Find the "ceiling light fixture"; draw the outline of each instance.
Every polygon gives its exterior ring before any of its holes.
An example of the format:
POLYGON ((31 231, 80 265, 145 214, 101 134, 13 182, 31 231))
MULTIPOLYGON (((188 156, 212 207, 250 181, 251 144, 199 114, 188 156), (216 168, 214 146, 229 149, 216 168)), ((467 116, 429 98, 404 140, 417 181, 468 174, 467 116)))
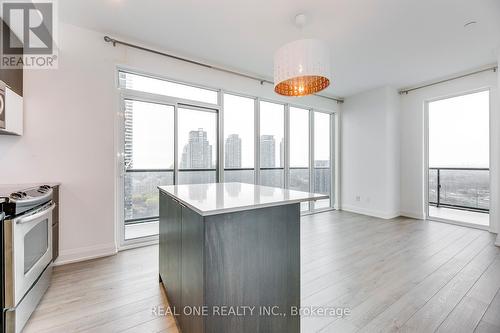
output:
MULTIPOLYGON (((274 56, 274 79, 275 85, 274 89, 276 93, 286 96, 304 96, 316 93, 323 90, 329 86, 331 81, 330 64, 330 55, 328 47, 323 41, 315 39, 302 39, 294 41, 283 46, 277 50, 274 56)), ((295 22, 298 27, 302 28, 307 20, 304 14, 300 14, 295 17, 295 22)))

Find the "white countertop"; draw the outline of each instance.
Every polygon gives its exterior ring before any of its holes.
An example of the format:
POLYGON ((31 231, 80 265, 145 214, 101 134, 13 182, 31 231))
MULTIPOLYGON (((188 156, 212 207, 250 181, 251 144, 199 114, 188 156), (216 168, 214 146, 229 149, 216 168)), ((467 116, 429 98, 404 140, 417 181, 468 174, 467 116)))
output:
POLYGON ((162 186, 158 186, 159 190, 176 199, 202 216, 206 216, 239 211, 304 202, 322 199, 328 199, 328 195, 305 192, 272 187, 248 184, 244 183, 212 183, 210 184, 176 185, 162 186))

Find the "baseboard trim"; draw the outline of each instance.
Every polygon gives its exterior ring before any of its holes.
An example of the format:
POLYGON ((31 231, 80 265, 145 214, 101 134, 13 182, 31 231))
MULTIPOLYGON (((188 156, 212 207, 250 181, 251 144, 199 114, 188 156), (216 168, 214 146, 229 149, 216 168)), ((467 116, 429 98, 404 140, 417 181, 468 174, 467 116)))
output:
POLYGON ((359 214, 375 217, 385 219, 390 219, 395 218, 400 216, 400 212, 386 212, 367 209, 348 205, 343 205, 341 209, 342 210, 354 213, 359 214))
POLYGON ((131 243, 123 245, 121 245, 118 249, 118 251, 124 251, 133 249, 138 248, 149 246, 158 245, 159 243, 158 235, 152 239, 144 241, 131 243))
POLYGON ((400 212, 400 214, 401 216, 416 219, 421 219, 421 220, 425 219, 424 215, 422 214, 415 213, 409 212, 400 212))
POLYGON ((115 244, 108 244, 98 245, 61 251, 59 257, 54 263, 55 266, 59 266, 93 259, 115 255, 117 252, 117 248, 115 244))

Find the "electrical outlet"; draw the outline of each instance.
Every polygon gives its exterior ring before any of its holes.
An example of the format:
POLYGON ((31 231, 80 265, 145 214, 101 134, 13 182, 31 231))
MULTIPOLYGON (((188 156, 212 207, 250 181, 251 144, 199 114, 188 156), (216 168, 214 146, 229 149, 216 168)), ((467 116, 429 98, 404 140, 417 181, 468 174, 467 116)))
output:
POLYGON ((360 202, 361 201, 361 197, 358 195, 359 196, 355 196, 357 197, 355 198, 357 202, 360 202))

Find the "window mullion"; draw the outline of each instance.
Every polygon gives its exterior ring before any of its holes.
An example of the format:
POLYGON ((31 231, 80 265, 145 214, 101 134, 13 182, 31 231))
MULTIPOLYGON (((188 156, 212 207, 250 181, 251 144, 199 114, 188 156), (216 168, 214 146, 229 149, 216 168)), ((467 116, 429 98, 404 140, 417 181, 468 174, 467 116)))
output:
POLYGON ((224 130, 225 132, 224 123, 224 111, 223 94, 221 90, 219 90, 218 95, 218 103, 220 107, 218 114, 218 141, 217 145, 218 149, 218 155, 216 169, 217 167, 218 182, 224 182, 224 153, 225 155, 224 148, 224 130))
MULTIPOLYGON (((315 132, 314 123, 314 112, 313 110, 309 110, 309 188, 311 193, 314 192, 314 137, 314 130, 315 132)), ((314 202, 310 202, 309 207, 309 212, 313 211, 314 202)))
POLYGON ((330 114, 330 134, 329 132, 330 138, 330 163, 329 161, 330 169, 330 194, 329 192, 330 200, 330 208, 334 208, 334 198, 332 194, 334 193, 335 183, 335 166, 334 162, 335 146, 335 139, 334 122, 335 118, 334 114, 330 114))
POLYGON ((175 185, 179 184, 179 170, 178 151, 178 141, 179 143, 178 134, 178 107, 177 103, 174 107, 174 173, 173 182, 175 185))
POLYGON ((255 136, 255 148, 254 150, 255 154, 254 158, 255 174, 255 184, 259 184, 261 183, 260 176, 260 99, 256 97, 255 102, 255 106, 254 110, 255 122, 254 132, 255 136))

